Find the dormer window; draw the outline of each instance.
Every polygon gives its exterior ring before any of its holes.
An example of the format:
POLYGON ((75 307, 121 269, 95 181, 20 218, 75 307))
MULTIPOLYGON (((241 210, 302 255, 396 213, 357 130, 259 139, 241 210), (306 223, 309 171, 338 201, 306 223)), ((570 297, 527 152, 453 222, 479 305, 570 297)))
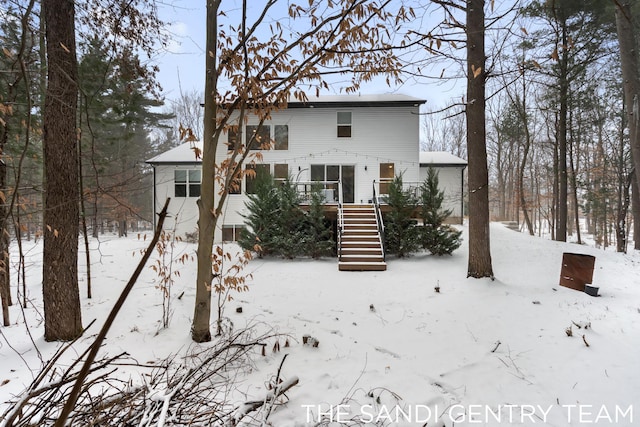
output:
POLYGON ((342 138, 350 138, 352 135, 352 113, 347 111, 338 111, 337 114, 337 137, 342 138))

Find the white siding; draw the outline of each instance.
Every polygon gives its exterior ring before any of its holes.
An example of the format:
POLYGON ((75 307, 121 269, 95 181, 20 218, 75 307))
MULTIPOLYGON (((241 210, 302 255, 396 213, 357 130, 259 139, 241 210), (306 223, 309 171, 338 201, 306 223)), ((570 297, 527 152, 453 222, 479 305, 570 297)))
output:
MULTIPOLYGON (((292 177, 302 181, 310 181, 310 166, 314 164, 337 165, 353 165, 355 169, 355 202, 368 202, 372 197, 373 180, 379 180, 379 163, 394 163, 396 174, 403 172, 405 181, 417 181, 419 176, 419 118, 417 106, 402 107, 305 108, 290 109, 274 113, 271 120, 264 124, 277 125, 288 124, 289 150, 262 150, 262 163, 270 164, 273 173, 273 164, 288 164, 292 177), (337 111, 352 111, 352 136, 348 138, 337 138, 337 111)), ((224 225, 238 225, 244 222, 242 215, 245 211, 245 198, 243 194, 229 196, 223 220, 224 225)), ((227 155, 226 145, 220 143, 217 157, 222 158, 227 155)), ((249 125, 258 123, 250 120, 249 125)))
POLYGON ((168 215, 165 221, 164 229, 168 231, 175 231, 176 234, 182 236, 186 233, 190 233, 196 230, 197 226, 198 214, 197 206, 195 197, 175 197, 174 171, 177 169, 199 169, 201 165, 180 165, 163 164, 155 166, 155 175, 154 208, 157 213, 165 203, 167 197, 171 198, 168 210, 168 215))
MULTIPOLYGON (((443 209, 451 209, 452 211, 450 218, 452 222, 457 222, 462 223, 463 214, 462 210, 463 196, 463 185, 462 181, 464 168, 459 166, 434 166, 438 173, 439 183, 439 187, 444 193, 443 209)), ((424 165, 420 167, 420 181, 423 182, 427 177, 428 166, 424 165)))

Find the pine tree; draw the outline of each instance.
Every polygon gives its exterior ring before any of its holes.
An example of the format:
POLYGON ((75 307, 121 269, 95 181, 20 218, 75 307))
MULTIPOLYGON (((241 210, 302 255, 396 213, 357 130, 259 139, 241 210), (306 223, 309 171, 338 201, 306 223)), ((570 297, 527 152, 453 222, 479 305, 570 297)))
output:
POLYGON ((434 168, 429 167, 427 177, 420 187, 421 191, 421 217, 423 224, 420 234, 421 243, 423 248, 429 250, 432 254, 437 255, 451 254, 455 250, 460 247, 461 243, 460 236, 462 232, 442 223, 449 217, 452 211, 443 209, 442 204, 444 200, 444 191, 439 190, 439 180, 438 173, 434 168))
POLYGON ((246 228, 242 232, 238 242, 243 249, 256 252, 258 257, 263 257, 271 254, 275 251, 274 242, 275 233, 278 233, 277 225, 278 223, 279 196, 272 177, 270 174, 257 173, 255 184, 255 193, 247 195, 248 199, 245 205, 249 213, 244 215, 246 228))
POLYGON ((304 212, 300 206, 300 197, 290 177, 279 183, 275 183, 271 175, 258 169, 255 184, 255 193, 248 195, 248 200, 245 205, 249 214, 244 215, 246 227, 238 241, 242 248, 256 252, 258 257, 271 256, 282 256, 290 259, 299 256, 309 256, 316 258, 326 255, 331 254, 335 244, 331 237, 330 229, 325 220, 323 208, 324 200, 323 195, 319 188, 312 189, 309 212, 304 212))
POLYGON ((278 201, 278 208, 277 221, 274 223, 278 231, 275 233, 273 241, 278 254, 282 255, 283 257, 291 259, 303 253, 305 236, 304 229, 304 213, 300 206, 300 197, 295 186, 289 176, 277 187, 278 201))
POLYGON ((335 247, 335 243, 331 237, 331 232, 326 221, 323 208, 325 200, 320 186, 313 186, 311 193, 311 198, 309 207, 309 211, 305 218, 304 231, 303 251, 305 255, 310 256, 315 259, 323 256, 330 255, 335 247))
POLYGON ((416 222, 412 217, 417 205, 415 197, 411 191, 403 190, 403 181, 402 176, 396 176, 389 185, 389 193, 385 197, 385 201, 391 209, 384 217, 385 227, 385 246, 388 253, 403 257, 415 251, 419 248, 419 240, 416 226, 416 222))

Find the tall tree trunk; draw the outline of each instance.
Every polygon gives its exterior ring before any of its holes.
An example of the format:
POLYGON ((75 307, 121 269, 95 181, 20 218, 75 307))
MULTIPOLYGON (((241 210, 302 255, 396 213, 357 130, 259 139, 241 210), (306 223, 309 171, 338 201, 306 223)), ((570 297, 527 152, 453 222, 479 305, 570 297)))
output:
MULTIPOLYGON (((638 48, 635 31, 633 24, 631 12, 631 0, 615 0, 616 10, 616 22, 621 60, 621 65, 623 77, 623 84, 625 101, 627 105, 626 109, 629 129, 630 140, 633 162, 635 169, 636 186, 640 189, 640 143, 640 137, 639 133, 640 121, 639 101, 640 91, 640 78, 638 68, 638 48)), ((634 234, 634 239, 638 242, 638 237, 634 234)), ((637 211, 634 208, 634 215, 637 211)))
POLYGON ((486 77, 484 39, 485 34, 484 17, 484 0, 467 0, 466 6, 467 32, 467 102, 466 111, 468 156, 469 160, 468 171, 469 199, 469 247, 468 270, 467 276, 476 278, 487 277, 493 278, 493 274, 490 250, 489 208, 488 189, 488 174, 486 144, 485 113, 485 81, 486 77))
POLYGON ((9 253, 9 242, 8 221, 9 213, 7 208, 8 204, 7 177, 7 170, 4 152, 8 138, 8 127, 5 123, 0 124, 0 192, 3 196, 0 200, 0 298, 2 306, 3 326, 10 326, 9 307, 11 304, 12 306, 9 269, 10 260, 9 253))
POLYGON ((210 323, 211 312, 212 256, 215 227, 214 206, 214 193, 216 141, 214 137, 216 129, 216 95, 217 77, 216 73, 217 27, 217 14, 220 0, 207 0, 206 50, 209 54, 205 55, 206 61, 204 122, 202 164, 202 187, 201 196, 198 202, 199 214, 198 225, 199 233, 198 237, 196 297, 192 327, 192 339, 196 342, 206 342, 211 340, 210 323))
POLYGON ((45 340, 50 341, 75 339, 81 334, 82 328, 77 269, 79 226, 79 201, 76 123, 77 91, 77 65, 75 40, 74 3, 68 0, 43 0, 43 8, 46 25, 46 38, 48 73, 44 113, 44 166, 46 179, 44 219, 43 286, 45 325, 45 340))
MULTIPOLYGON (((632 203, 633 225, 634 247, 635 250, 640 250, 640 194, 639 187, 637 183, 637 180, 633 179, 632 182, 632 203)), ((635 173, 637 176, 637 168, 635 173)))
MULTIPOLYGON (((527 91, 526 70, 523 66, 522 73, 522 102, 517 107, 524 130, 524 143, 522 156, 518 172, 518 189, 520 196, 520 204, 528 231, 532 237, 534 234, 534 228, 528 212, 528 205, 525 197, 524 180, 524 176, 531 144, 531 134, 529 128, 529 118, 527 112, 527 91)), ((523 48, 523 63, 525 62, 526 56, 523 48)))
POLYGON ((560 48, 562 52, 559 58, 560 62, 559 89, 559 104, 558 133, 557 137, 558 141, 558 206, 556 228, 555 240, 560 241, 566 241, 567 233, 568 209, 568 191, 567 168, 567 126, 568 104, 568 94, 569 84, 567 78, 568 70, 567 25, 565 18, 561 23, 561 44, 560 48))

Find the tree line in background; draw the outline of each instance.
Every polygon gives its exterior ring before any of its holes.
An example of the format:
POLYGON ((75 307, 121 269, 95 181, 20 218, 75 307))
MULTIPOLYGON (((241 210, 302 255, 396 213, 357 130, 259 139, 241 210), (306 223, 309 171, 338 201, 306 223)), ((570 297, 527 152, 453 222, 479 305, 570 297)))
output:
MULTIPOLYGON (((491 51, 489 62, 486 144, 490 177, 490 210, 492 220, 517 222, 521 229, 533 235, 544 235, 556 240, 584 242, 584 231, 592 236, 599 247, 611 246, 624 253, 630 246, 640 250, 640 238, 631 240, 630 236, 640 236, 640 208, 633 148, 637 143, 637 133, 631 126, 638 117, 629 101, 635 97, 625 94, 625 84, 637 81, 637 34, 631 38, 625 52, 619 40, 637 25, 640 14, 640 3, 606 0, 568 1, 536 1, 522 2, 509 34, 491 51), (626 77, 623 72, 623 60, 633 61, 631 68, 636 70, 636 77, 626 77)), ((472 161, 464 139, 464 115, 458 114, 455 105, 443 111, 432 111, 422 119, 423 149, 449 152, 472 161)))
MULTIPOLYGON (((468 158, 469 256, 468 277, 492 277, 488 218, 517 221, 532 234, 545 234, 562 241, 574 233, 580 242, 580 223, 594 234, 597 243, 627 250, 631 222, 637 230, 640 152, 637 121, 638 74, 636 25, 639 7, 627 0, 521 1, 502 10, 483 0, 432 0, 428 2, 394 2, 369 0, 313 1, 280 9, 276 0, 254 10, 244 0, 231 12, 219 0, 207 2, 206 72, 203 92, 185 92, 160 114, 161 90, 155 79, 156 68, 147 61, 166 39, 153 0, 84 0, 71 4, 65 0, 14 0, 1 7, 0 135, 2 202, 0 213, 3 301, 9 301, 8 245, 10 235, 45 235, 45 282, 77 289, 77 273, 59 275, 64 268, 77 270, 77 248, 73 248, 78 229, 96 234, 111 225, 123 235, 132 224, 154 219, 146 195, 152 184, 144 160, 179 143, 182 135, 204 140, 202 194, 199 204, 198 274, 192 334, 194 341, 209 341, 213 235, 227 194, 223 189, 214 200, 214 182, 226 189, 246 173, 243 165, 261 161, 258 155, 239 143, 224 160, 215 158, 216 146, 230 131, 239 134, 248 115, 264 121, 289 99, 305 100, 306 92, 320 93, 331 88, 357 94, 362 84, 381 77, 390 85, 464 79, 467 93, 459 102, 424 117, 425 148, 438 148, 468 158), (414 18, 434 14, 443 17, 433 23, 414 18), (275 13, 289 17, 290 23, 270 20, 275 13), (441 73, 428 74, 444 63, 441 73)), ((68 339, 80 330, 52 333, 46 339, 68 339)))

